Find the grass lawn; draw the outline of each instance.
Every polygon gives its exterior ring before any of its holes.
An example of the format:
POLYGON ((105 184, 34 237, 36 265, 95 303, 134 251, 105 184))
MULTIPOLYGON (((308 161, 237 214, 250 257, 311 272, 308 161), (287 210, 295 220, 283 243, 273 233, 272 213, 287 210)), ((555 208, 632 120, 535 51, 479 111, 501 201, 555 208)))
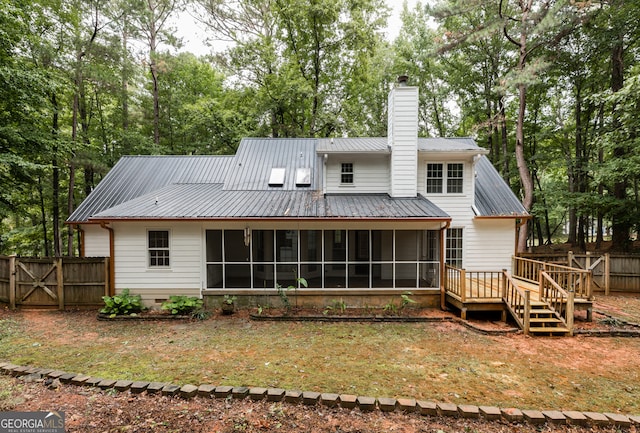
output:
POLYGON ((4 311, 0 314, 0 359, 22 365, 52 368, 106 378, 202 384, 269 387, 385 397, 411 397, 436 401, 537 409, 563 409, 640 414, 640 339, 579 337, 567 338, 526 337, 522 335, 492 336, 482 335, 454 323, 397 324, 393 323, 337 323, 255 322, 237 315, 228 318, 219 316, 200 322, 105 322, 96 320, 96 312, 4 311))

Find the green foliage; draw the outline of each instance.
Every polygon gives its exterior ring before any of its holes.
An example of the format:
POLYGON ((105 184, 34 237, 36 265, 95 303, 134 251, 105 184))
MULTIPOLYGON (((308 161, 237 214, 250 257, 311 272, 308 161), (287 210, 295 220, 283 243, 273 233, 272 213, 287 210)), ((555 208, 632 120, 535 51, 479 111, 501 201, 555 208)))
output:
POLYGON ((112 297, 108 296, 102 296, 105 306, 99 311, 104 314, 109 314, 109 317, 113 318, 119 315, 134 315, 146 309, 142 303, 141 296, 139 295, 130 295, 129 289, 124 289, 121 294, 117 294, 112 297))
POLYGON ((326 306, 323 311, 323 314, 326 315, 330 312, 333 311, 337 313, 343 314, 346 310, 347 306, 345 302, 341 299, 339 300, 332 300, 331 304, 326 306))
POLYGON ((416 303, 417 302, 409 297, 412 295, 412 292, 408 291, 405 292, 401 294, 401 299, 400 310, 404 309, 407 305, 416 303))
POLYGON ((287 292, 290 290, 297 290, 299 284, 300 285, 308 288, 308 283, 306 279, 302 277, 297 277, 296 280, 297 286, 291 285, 285 287, 278 283, 276 285, 277 292, 286 311, 288 312, 291 308, 291 303, 287 292))
POLYGON ((161 308, 163 310, 169 310, 172 315, 187 315, 192 313, 202 308, 203 304, 203 300, 199 298, 195 297, 190 297, 182 295, 174 295, 170 296, 169 300, 162 303, 161 308))
POLYGON ((238 298, 234 295, 230 295, 226 294, 223 297, 223 304, 232 305, 237 299, 238 298))

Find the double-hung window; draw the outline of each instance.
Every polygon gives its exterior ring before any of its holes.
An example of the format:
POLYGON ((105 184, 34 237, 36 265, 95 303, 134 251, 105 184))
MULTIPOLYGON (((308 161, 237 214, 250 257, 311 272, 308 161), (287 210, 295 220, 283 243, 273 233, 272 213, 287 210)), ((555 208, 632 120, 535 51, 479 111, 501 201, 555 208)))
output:
POLYGON ((169 230, 148 230, 148 247, 149 267, 170 267, 169 230))
POLYGON ((446 191, 449 194, 459 194, 463 192, 463 163, 450 163, 446 164, 440 163, 428 163, 427 165, 426 194, 441 194, 446 191))
POLYGON ((353 163, 342 163, 341 166, 341 184, 352 185, 354 182, 354 176, 353 163))

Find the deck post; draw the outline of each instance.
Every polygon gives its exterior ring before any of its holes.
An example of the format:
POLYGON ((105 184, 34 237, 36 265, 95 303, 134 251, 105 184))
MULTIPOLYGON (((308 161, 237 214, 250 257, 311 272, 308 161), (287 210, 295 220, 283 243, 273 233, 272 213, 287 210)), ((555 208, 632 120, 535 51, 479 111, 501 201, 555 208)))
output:
POLYGON ((524 306, 523 327, 523 331, 525 335, 529 335, 530 321, 530 307, 531 303, 530 298, 531 298, 529 289, 528 291, 527 289, 525 292, 524 306))
POLYGON ((459 281, 460 287, 461 295, 461 300, 463 303, 466 302, 466 272, 464 268, 460 270, 460 283, 459 281))
POLYGON ((573 290, 568 290, 568 297, 566 309, 567 319, 567 326, 569 330, 570 335, 573 336, 574 318, 574 301, 575 295, 573 290))
POLYGON ((567 261, 567 266, 572 267, 574 256, 573 250, 568 252, 567 261))
POLYGON ((544 292, 544 285, 543 270, 539 270, 538 277, 538 286, 539 284, 538 291, 538 296, 540 301, 543 301, 544 298, 546 298, 546 294, 544 292))

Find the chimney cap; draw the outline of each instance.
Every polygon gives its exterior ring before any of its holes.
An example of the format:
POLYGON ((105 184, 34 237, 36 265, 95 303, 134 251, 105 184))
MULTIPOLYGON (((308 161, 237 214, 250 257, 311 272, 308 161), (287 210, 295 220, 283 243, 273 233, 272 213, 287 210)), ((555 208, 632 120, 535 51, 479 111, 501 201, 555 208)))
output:
POLYGON ((397 77, 397 82, 399 86, 403 87, 407 86, 408 79, 409 79, 408 75, 401 75, 397 77))

